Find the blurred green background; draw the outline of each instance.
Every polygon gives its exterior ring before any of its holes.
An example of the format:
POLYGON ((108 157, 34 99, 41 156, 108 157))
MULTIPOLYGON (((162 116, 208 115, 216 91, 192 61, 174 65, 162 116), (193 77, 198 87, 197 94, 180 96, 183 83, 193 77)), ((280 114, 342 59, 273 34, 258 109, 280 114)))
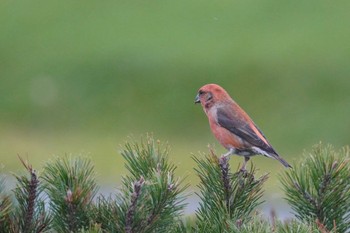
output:
MULTIPOLYGON (((190 156, 207 151, 207 144, 213 144, 219 153, 225 152, 212 136, 205 116, 200 106, 194 106, 194 98, 199 87, 207 83, 217 83, 223 86, 250 115, 265 134, 277 151, 290 162, 297 161, 304 150, 321 141, 340 146, 349 144, 350 134, 350 2, 318 0, 302 1, 249 1, 245 0, 197 1, 16 1, 2 0, 0 4, 0 156, 5 172, 21 170, 17 154, 27 158, 38 170, 52 155, 62 156, 66 154, 82 154, 91 157, 96 166, 99 182, 102 186, 117 187, 121 175, 126 173, 119 152, 130 135, 137 141, 148 132, 171 146, 170 159, 177 164, 179 176, 188 176, 186 182, 198 183, 193 171, 194 163, 190 156)), ((262 173, 272 172, 267 190, 280 192, 276 174, 284 169, 278 162, 265 158, 255 157, 253 161, 262 173)), ((243 160, 234 156, 230 162, 235 169, 243 160)))

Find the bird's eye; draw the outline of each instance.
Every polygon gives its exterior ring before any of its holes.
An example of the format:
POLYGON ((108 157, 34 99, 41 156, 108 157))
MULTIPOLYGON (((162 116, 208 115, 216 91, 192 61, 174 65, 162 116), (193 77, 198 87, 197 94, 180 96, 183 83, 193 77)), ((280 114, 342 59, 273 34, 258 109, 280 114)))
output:
POLYGON ((208 92, 207 97, 207 101, 211 100, 213 97, 212 93, 210 92, 208 92))
POLYGON ((204 94, 204 91, 200 90, 199 90, 198 94, 200 95, 204 94))

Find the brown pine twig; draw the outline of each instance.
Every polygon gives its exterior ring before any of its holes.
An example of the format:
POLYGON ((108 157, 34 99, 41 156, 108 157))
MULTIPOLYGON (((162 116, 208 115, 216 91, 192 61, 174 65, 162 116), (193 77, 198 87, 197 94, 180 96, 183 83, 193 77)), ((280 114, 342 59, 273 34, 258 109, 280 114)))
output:
POLYGON ((126 214, 126 219, 125 232, 128 233, 132 233, 133 231, 132 227, 134 219, 135 212, 138 199, 141 193, 141 189, 145 181, 143 177, 141 177, 140 180, 135 182, 134 185, 134 190, 132 194, 131 195, 131 203, 126 214))
POLYGON ((37 189, 39 181, 38 182, 37 176, 31 165, 26 161, 25 161, 18 155, 19 158, 21 162, 28 172, 30 173, 31 177, 28 187, 28 197, 27 204, 24 228, 25 226, 24 232, 30 232, 32 226, 33 216, 35 205, 35 201, 37 197, 37 189))

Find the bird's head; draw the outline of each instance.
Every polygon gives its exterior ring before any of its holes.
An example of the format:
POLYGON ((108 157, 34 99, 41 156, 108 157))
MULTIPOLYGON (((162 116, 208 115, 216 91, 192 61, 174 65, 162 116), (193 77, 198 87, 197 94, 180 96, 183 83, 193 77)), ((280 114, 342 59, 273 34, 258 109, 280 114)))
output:
POLYGON ((208 109, 212 107, 215 103, 231 99, 227 92, 220 86, 216 84, 206 84, 199 89, 196 97, 195 98, 195 103, 201 103, 202 106, 206 109, 208 109))

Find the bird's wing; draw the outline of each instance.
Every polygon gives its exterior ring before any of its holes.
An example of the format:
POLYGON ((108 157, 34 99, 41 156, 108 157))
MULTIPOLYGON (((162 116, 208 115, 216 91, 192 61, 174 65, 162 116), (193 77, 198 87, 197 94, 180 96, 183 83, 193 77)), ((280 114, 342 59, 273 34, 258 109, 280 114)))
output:
POLYGON ((228 130, 232 133, 236 135, 241 138, 248 143, 253 146, 255 146, 269 153, 276 154, 278 153, 274 150, 258 127, 252 122, 248 122, 241 116, 229 111, 225 108, 217 108, 217 121, 220 126, 228 130))

